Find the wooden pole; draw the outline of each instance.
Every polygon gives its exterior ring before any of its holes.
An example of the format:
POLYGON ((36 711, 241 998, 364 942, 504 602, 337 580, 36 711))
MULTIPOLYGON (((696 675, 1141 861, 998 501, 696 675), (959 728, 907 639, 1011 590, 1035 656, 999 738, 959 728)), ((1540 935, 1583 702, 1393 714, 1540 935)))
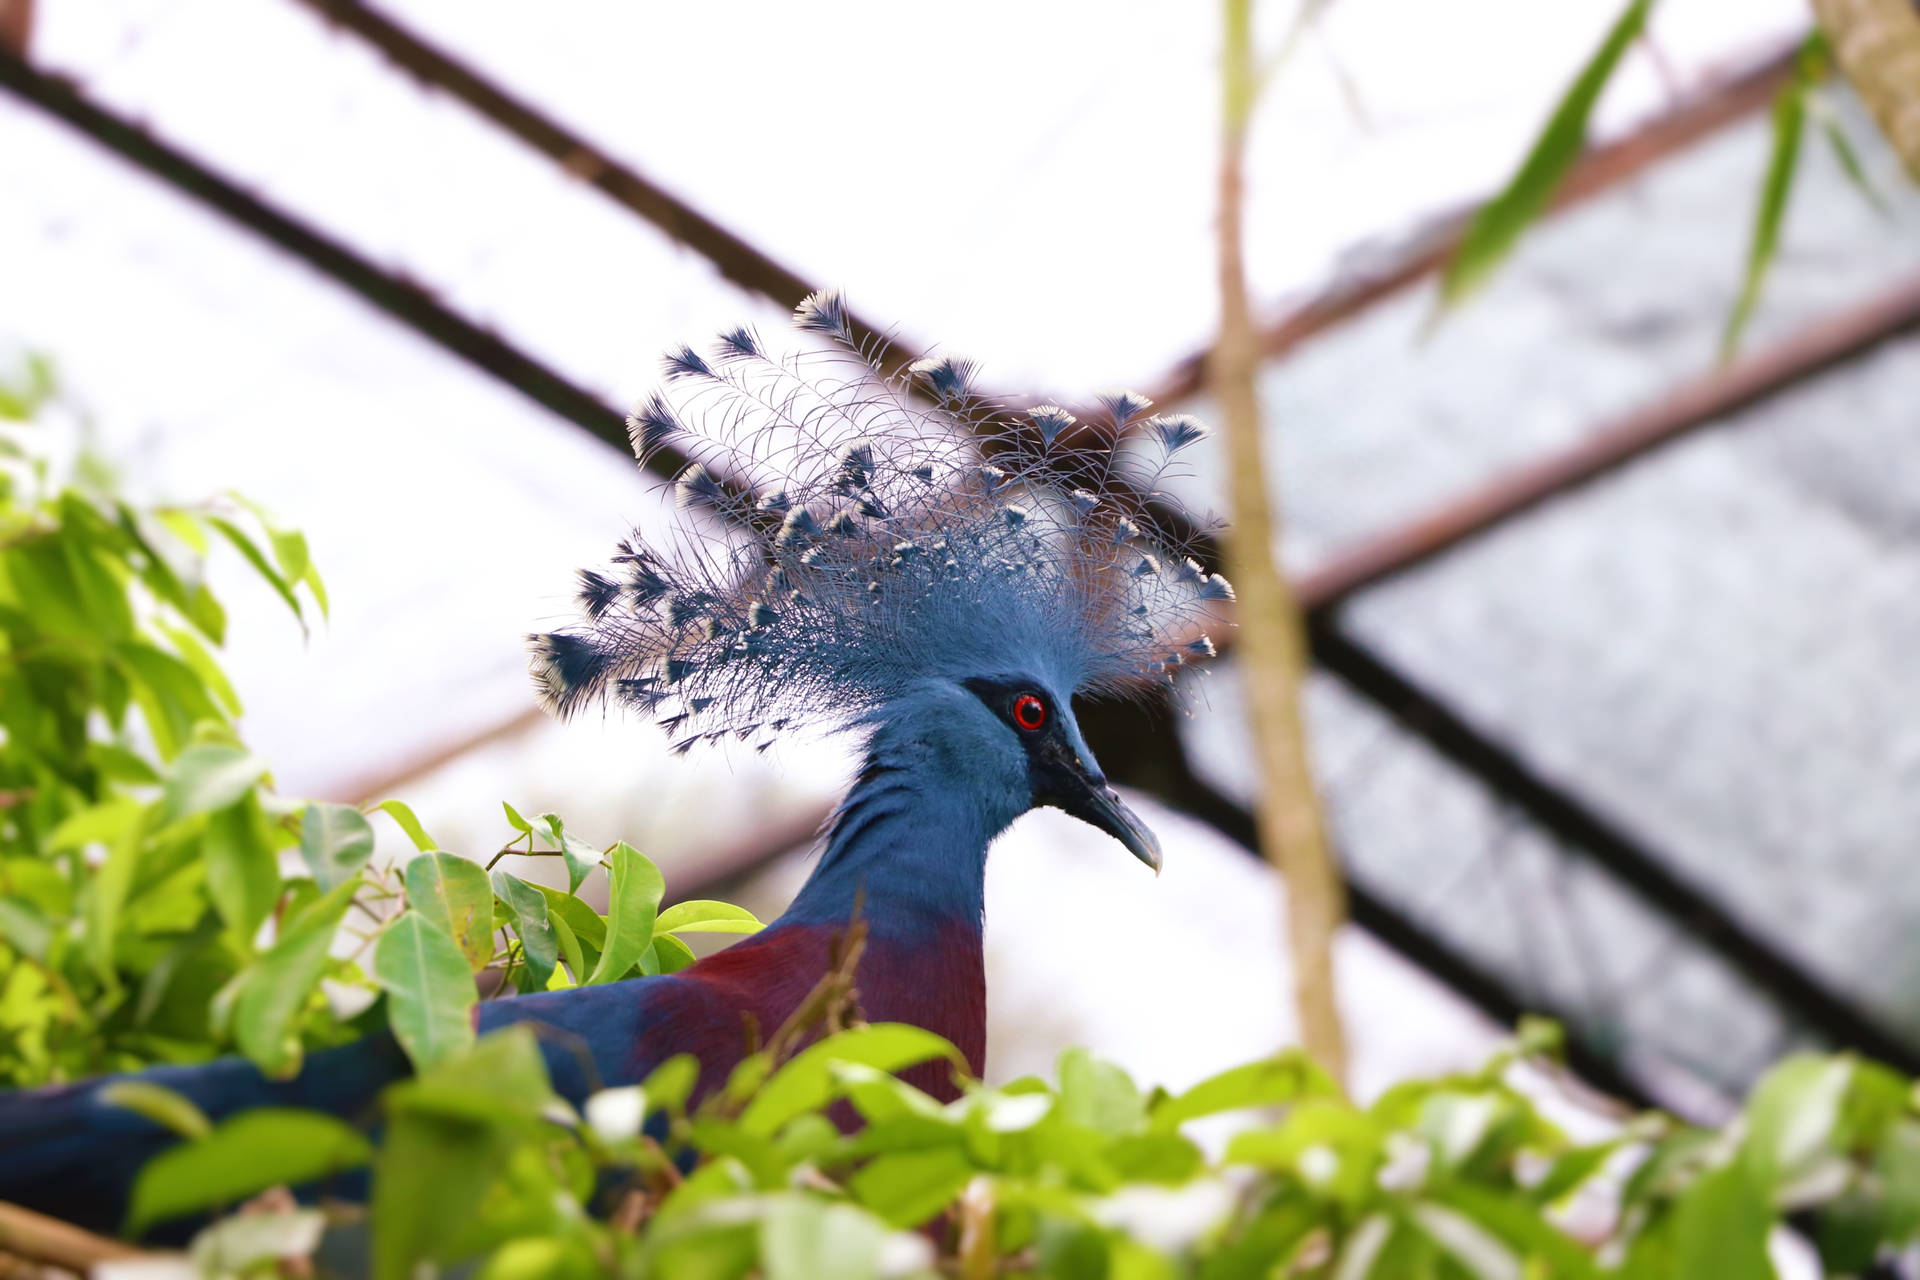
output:
POLYGON ((1244 263, 1244 167, 1246 135, 1258 87, 1252 45, 1252 0, 1224 0, 1222 143, 1219 186, 1218 257, 1221 323, 1209 364, 1210 383, 1222 410, 1232 522, 1223 547, 1226 569, 1239 597, 1236 643, 1261 784, 1256 816, 1261 850, 1284 878, 1296 1007, 1302 1046, 1335 1079, 1345 1079, 1346 1048, 1336 1000, 1333 941, 1345 914, 1345 889, 1333 862, 1307 753, 1299 696, 1309 659, 1305 629, 1295 596, 1278 566, 1279 523, 1271 501, 1256 380, 1262 356, 1252 312, 1244 263))

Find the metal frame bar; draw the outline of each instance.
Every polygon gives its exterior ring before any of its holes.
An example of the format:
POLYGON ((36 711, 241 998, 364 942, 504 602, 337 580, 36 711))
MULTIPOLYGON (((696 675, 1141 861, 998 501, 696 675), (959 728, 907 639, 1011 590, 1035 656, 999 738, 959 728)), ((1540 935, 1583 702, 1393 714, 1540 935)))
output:
MULTIPOLYGON (((1632 178, 1661 161, 1768 105, 1792 75, 1801 41, 1795 40, 1768 54, 1751 68, 1705 87, 1615 141, 1591 148, 1577 161, 1552 197, 1550 213, 1571 208, 1632 178)), ((1376 264, 1344 274, 1301 301, 1283 307, 1261 327, 1262 361, 1271 361, 1438 272, 1453 254, 1479 206, 1475 205, 1441 216, 1376 264)), ((1174 403, 1204 390, 1207 348, 1184 356, 1150 385, 1149 395, 1159 403, 1174 403)))
MULTIPOLYGON (((725 279, 790 309, 820 287, 585 138, 372 7, 353 0, 295 0, 330 23, 371 46, 424 86, 448 93, 516 139, 686 247, 706 258, 725 279)), ((880 344, 882 365, 895 367, 911 344, 900 345, 895 327, 882 326, 850 307, 848 314, 858 339, 880 344)))
POLYGON ((1676 388, 1655 401, 1589 433, 1571 447, 1500 473, 1478 488, 1444 502, 1427 513, 1341 551, 1301 580, 1297 590, 1305 608, 1326 608, 1376 584, 1424 564, 1447 550, 1499 527, 1553 499, 1585 487, 1667 443, 1767 399, 1920 326, 1920 273, 1915 273, 1861 303, 1817 319, 1772 346, 1676 388))

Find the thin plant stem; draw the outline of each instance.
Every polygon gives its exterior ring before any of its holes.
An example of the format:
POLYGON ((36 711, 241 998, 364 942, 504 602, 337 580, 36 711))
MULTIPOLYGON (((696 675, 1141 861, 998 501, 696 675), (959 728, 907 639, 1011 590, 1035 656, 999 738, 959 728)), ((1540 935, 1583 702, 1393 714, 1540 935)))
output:
POLYGON ((1231 523, 1223 550, 1239 603, 1239 661, 1261 782, 1256 817, 1261 850, 1285 881, 1288 935, 1301 1044, 1335 1079, 1345 1079, 1346 1041, 1337 1008, 1333 944, 1346 907, 1344 886, 1332 859, 1308 757, 1300 694, 1307 665, 1306 631, 1297 602, 1278 566, 1280 526, 1271 498, 1256 381, 1260 356, 1243 259, 1246 134, 1261 84, 1253 53, 1252 0, 1224 0, 1223 109, 1219 190, 1218 261, 1221 316, 1219 335, 1209 362, 1209 380, 1223 412, 1231 523))

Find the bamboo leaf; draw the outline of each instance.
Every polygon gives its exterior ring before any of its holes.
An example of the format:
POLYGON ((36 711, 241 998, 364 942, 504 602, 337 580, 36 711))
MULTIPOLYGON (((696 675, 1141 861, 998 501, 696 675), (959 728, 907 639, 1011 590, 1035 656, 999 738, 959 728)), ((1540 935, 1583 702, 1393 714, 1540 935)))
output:
POLYGON ((1771 151, 1750 238, 1741 289, 1723 333, 1720 355, 1723 361, 1732 358, 1758 301, 1763 283, 1777 252, 1780 231, 1798 165, 1803 134, 1807 91, 1806 60, 1803 56, 1801 72, 1782 87, 1773 104, 1771 151))
POLYGON ((1654 0, 1632 0, 1564 95, 1520 167, 1502 191, 1477 212, 1443 274, 1439 302, 1441 312, 1454 307, 1486 282, 1544 210, 1583 148, 1592 111, 1624 55, 1643 30, 1654 0))

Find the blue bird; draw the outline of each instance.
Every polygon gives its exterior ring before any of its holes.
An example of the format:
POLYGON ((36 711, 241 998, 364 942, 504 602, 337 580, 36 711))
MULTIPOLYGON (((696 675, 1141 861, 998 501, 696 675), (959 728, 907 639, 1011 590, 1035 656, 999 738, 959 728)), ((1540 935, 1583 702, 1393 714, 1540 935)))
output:
MULTIPOLYGON (((1074 720, 1074 696, 1135 692, 1214 652, 1203 628, 1233 594, 1115 493, 1157 493, 1174 455, 1203 434, 1188 416, 1155 416, 1137 395, 1103 396, 1099 422, 1081 423, 1056 405, 1008 415, 976 397, 964 361, 930 358, 887 378, 855 341, 838 295, 819 294, 795 312, 808 349, 774 356, 745 328, 724 335, 709 354, 683 348, 667 356, 665 385, 629 419, 637 454, 671 448, 690 460, 674 482, 677 511, 660 537, 624 541, 608 567, 580 573, 578 625, 533 639, 533 675, 545 702, 561 716, 609 702, 656 719, 680 748, 731 740, 763 748, 803 727, 855 735, 862 764, 827 826, 819 862, 790 908, 762 932, 675 975, 493 1000, 479 1006, 479 1030, 538 1023, 558 1090, 576 1101, 598 1086, 634 1082, 675 1053, 695 1054, 706 1087, 725 1079, 756 1033, 779 1027, 827 970, 833 942, 859 910, 868 931, 855 982, 869 1020, 914 1022, 951 1040, 977 1074, 985 1059, 983 884, 988 845, 1032 807, 1054 806, 1106 832, 1157 872, 1162 854, 1153 834, 1110 788, 1074 720)), ((0 1096, 0 1197, 91 1225, 116 1226, 138 1166, 170 1140, 155 1124, 101 1100, 98 1082, 0 1096)), ((149 1070, 141 1077, 181 1092, 215 1118, 258 1105, 303 1105, 370 1122, 380 1089, 409 1070, 390 1035, 314 1054, 294 1080, 271 1081, 243 1060, 149 1070)), ((908 1076, 937 1097, 956 1096, 952 1070, 931 1064, 908 1076)))

